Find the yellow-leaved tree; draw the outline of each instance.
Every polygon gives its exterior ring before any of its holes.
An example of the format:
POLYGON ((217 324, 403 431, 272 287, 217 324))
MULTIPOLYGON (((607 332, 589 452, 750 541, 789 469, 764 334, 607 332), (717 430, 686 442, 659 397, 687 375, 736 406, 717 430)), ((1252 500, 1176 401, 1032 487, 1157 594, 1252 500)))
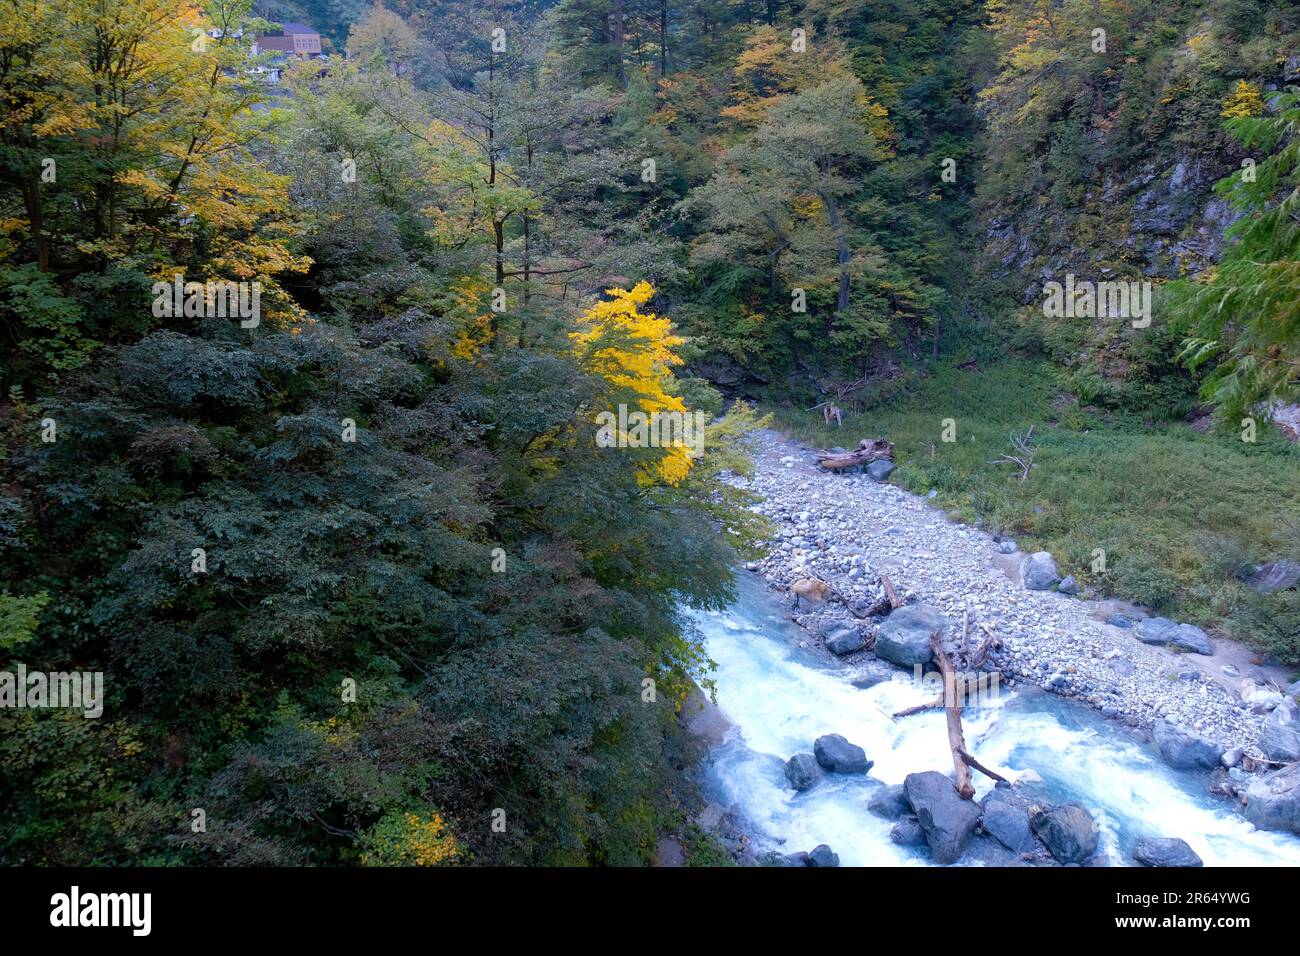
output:
MULTIPOLYGON (((654 288, 643 280, 629 290, 614 288, 605 290, 610 299, 594 304, 579 317, 579 329, 570 335, 583 367, 603 378, 610 388, 605 397, 612 415, 621 403, 631 412, 640 412, 649 418, 662 413, 688 414, 684 401, 672 392, 674 380, 672 367, 683 363, 676 350, 685 341, 673 332, 670 319, 640 310, 654 297, 654 288)), ((663 482, 676 486, 687 476, 692 462, 691 451, 684 442, 676 440, 656 448, 650 460, 642 463, 639 478, 643 483, 663 482)), ((628 429, 620 425, 617 433, 621 444, 638 445, 638 441, 628 441, 628 429)))
POLYGON ((0 170, 19 185, 20 207, 0 212, 0 263, 19 265, 30 258, 41 272, 107 274, 117 266, 142 267, 162 279, 180 271, 195 279, 261 281, 264 315, 290 322, 303 316, 279 282, 279 275, 305 272, 312 262, 293 251, 292 241, 299 229, 285 176, 272 173, 255 148, 272 140, 280 115, 269 107, 265 89, 248 73, 262 61, 252 54, 253 38, 268 25, 251 12, 251 0, 210 0, 202 6, 181 0, 0 0, 0 93, 11 113, 0 132, 0 170))

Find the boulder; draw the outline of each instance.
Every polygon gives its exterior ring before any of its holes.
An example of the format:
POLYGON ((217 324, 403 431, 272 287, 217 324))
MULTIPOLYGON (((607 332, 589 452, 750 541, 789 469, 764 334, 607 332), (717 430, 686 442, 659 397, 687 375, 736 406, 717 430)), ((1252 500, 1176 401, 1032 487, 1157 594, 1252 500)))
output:
POLYGON ((803 791, 809 789, 816 781, 820 773, 817 759, 810 753, 800 753, 791 757, 785 764, 785 774, 791 785, 797 791, 803 791))
POLYGON ((837 655, 844 655, 862 649, 866 643, 866 639, 857 627, 852 625, 846 625, 836 629, 826 636, 825 645, 828 650, 837 655))
POLYGON ((1258 828, 1268 830, 1282 830, 1300 834, 1300 763, 1295 763, 1266 775, 1254 778, 1245 790, 1246 803, 1244 813, 1247 819, 1258 828))
POLYGON ((1064 594, 1072 596, 1077 595, 1079 591, 1079 587, 1075 578, 1073 575, 1068 575, 1061 581, 1057 587, 1058 592, 1064 594))
POLYGON ((904 783, 905 793, 930 848, 934 863, 949 864, 959 859, 981 816, 980 807, 971 801, 962 799, 951 780, 936 771, 908 774, 904 783))
POLYGON ((1263 713, 1271 711, 1286 699, 1285 695, 1258 684, 1250 679, 1245 679, 1239 686, 1239 692, 1243 701, 1251 706, 1252 711, 1256 713, 1263 713))
POLYGON ((1105 623, 1113 626, 1126 629, 1132 627, 1134 623, 1133 619, 1124 614, 1116 612, 1110 615, 1105 623))
POLYGON ((814 753, 817 764, 829 772, 845 774, 866 774, 873 765, 873 761, 868 760, 863 749, 847 741, 842 735, 831 734, 818 737, 814 745, 814 753))
POLYGON ((836 613, 821 616, 817 623, 817 633, 824 641, 838 631, 848 627, 852 627, 854 623, 849 617, 836 613))
POLYGON ((947 619, 934 608, 924 605, 911 605, 894 610, 878 630, 874 647, 877 658, 908 668, 929 663, 932 659, 930 644, 931 635, 937 632, 942 636, 948 625, 947 619))
POLYGON ((1261 727, 1258 745, 1265 756, 1271 760, 1286 762, 1300 761, 1300 706, 1293 697, 1285 697, 1272 711, 1261 727))
POLYGON ((1284 693, 1286 697, 1300 699, 1300 681, 1298 681, 1287 687, 1284 693))
POLYGON ((911 808, 902 785, 889 785, 880 788, 874 792, 868 802, 868 810, 876 815, 886 819, 895 819, 911 813, 911 808))
POLYGON ((876 481, 882 481, 886 480, 895 468, 895 464, 890 460, 886 459, 877 459, 869 464, 866 470, 869 477, 876 481))
POLYGON ((1030 829, 1028 814, 1025 810, 1006 802, 994 801, 985 804, 980 823, 982 828, 991 836, 1008 849, 1017 852, 1024 852, 1034 849, 1034 839, 1030 829))
POLYGON ((1058 806, 1041 807, 1031 814, 1030 823, 1033 831, 1044 844, 1055 859, 1063 863, 1082 863, 1096 852, 1098 840, 1097 830, 1091 814, 1079 804, 1071 803, 1058 806))
POLYGON ((1180 650, 1209 656, 1214 653, 1213 645, 1203 630, 1190 624, 1181 624, 1162 617, 1156 617, 1141 621, 1136 628, 1136 637, 1144 643, 1155 645, 1171 645, 1180 650))
POLYGON ((890 832, 890 838, 893 843, 903 846, 923 846, 927 844, 926 834, 915 817, 907 816, 895 823, 890 832))
POLYGON ((1007 539, 998 543, 997 549, 1000 554, 1009 555, 1016 553, 1018 546, 1014 540, 1007 539))
POLYGON ((1031 590, 1049 590, 1059 583, 1061 579, 1051 554, 1045 551, 1040 551, 1027 556, 1022 561, 1020 567, 1020 574, 1024 587, 1031 590))
POLYGON ((1135 844, 1133 855, 1137 862, 1148 867, 1203 867, 1203 861, 1184 840, 1177 838, 1141 838, 1135 844))
POLYGON ((839 859, 838 855, 834 853, 828 845, 823 844, 817 846, 809 853, 807 865, 811 867, 839 867, 839 859))
POLYGON ((871 658, 867 658, 856 663, 853 670, 853 676, 850 682, 854 687, 861 689, 868 689, 886 681, 892 680, 897 673, 896 669, 886 662, 871 658))
POLYGON ((1255 568, 1254 572, 1244 577, 1245 584, 1257 592, 1263 594, 1270 594, 1295 587, 1300 580, 1300 562, 1284 560, 1261 564, 1255 568))
POLYGON ((1220 766, 1226 748, 1161 718, 1153 726, 1153 737, 1162 757, 1168 765, 1176 769, 1210 769, 1220 766))
POLYGON ((810 854, 805 851, 801 851, 783 856, 780 860, 780 865, 784 867, 805 867, 810 865, 810 854))

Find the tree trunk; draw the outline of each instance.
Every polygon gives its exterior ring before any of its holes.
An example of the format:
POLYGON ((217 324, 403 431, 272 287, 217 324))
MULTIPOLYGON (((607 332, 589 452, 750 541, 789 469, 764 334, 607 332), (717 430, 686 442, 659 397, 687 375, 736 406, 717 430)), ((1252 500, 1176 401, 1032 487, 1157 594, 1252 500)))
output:
MULTIPOLYGON (((867 464, 877 459, 892 459, 894 454, 894 444, 884 439, 863 439, 854 451, 842 453, 819 453, 818 458, 818 465, 829 470, 838 471, 867 464)), ((890 599, 894 607, 898 606, 896 596, 890 599)))
POLYGON ((530 216, 525 212, 522 223, 523 233, 523 279, 524 283, 523 302, 526 307, 529 303, 531 296, 530 286, 531 274, 530 216))
MULTIPOLYGON (((495 250, 495 272, 496 288, 504 290, 505 281, 504 258, 503 252, 504 246, 504 221, 494 216, 493 227, 495 250)), ((496 345, 499 329, 499 313, 495 309, 491 309, 490 331, 493 344, 496 345)))
POLYGON ((660 76, 664 78, 667 74, 667 0, 661 0, 659 11, 659 56, 660 76))
POLYGON ((847 236, 843 228, 837 204, 831 195, 823 192, 820 196, 826 206, 831 227, 836 237, 838 253, 839 277, 839 286, 836 309, 837 314, 845 310, 849 303, 849 266, 850 257, 847 236))
POLYGON ((40 191, 40 173, 36 172, 25 177, 22 184, 22 194, 26 212, 35 246, 38 269, 42 272, 48 272, 50 268, 50 258, 48 241, 44 229, 42 197, 40 191))
POLYGON ((610 41, 613 48, 613 61, 615 76, 621 86, 626 86, 626 78, 623 61, 624 19, 624 0, 613 0, 610 21, 610 41))
POLYGON ((1004 777, 980 764, 969 752, 966 746, 961 720, 962 710, 957 693, 958 677, 938 632, 931 635, 931 648, 943 679, 945 711, 949 743, 956 774, 956 784, 958 792, 963 799, 972 799, 975 792, 970 772, 971 766, 994 780, 1005 781, 1004 777))

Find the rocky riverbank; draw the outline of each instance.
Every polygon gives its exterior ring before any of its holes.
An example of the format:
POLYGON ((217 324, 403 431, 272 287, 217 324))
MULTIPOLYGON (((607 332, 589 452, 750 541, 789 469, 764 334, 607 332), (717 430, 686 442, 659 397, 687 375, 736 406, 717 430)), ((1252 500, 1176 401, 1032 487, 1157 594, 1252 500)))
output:
POLYGON ((1114 602, 1085 601, 1071 594, 1070 580, 1060 584, 1011 542, 976 528, 954 523, 925 500, 879 479, 888 468, 874 468, 872 474, 835 475, 816 467, 815 450, 768 430, 755 435, 753 478, 733 480, 762 497, 756 508, 777 526, 768 556, 747 566, 777 591, 788 592, 793 583, 812 578, 832 586, 828 598, 793 610, 794 620, 808 631, 808 644, 856 669, 864 687, 897 671, 861 644, 875 639, 880 621, 855 617, 882 597, 881 574, 889 576, 903 601, 938 612, 958 631, 966 614, 977 639, 991 631, 1001 642, 986 666, 1011 684, 1022 681, 1088 704, 1141 733, 1156 733, 1156 744, 1171 764, 1231 767, 1220 787, 1232 794, 1250 782, 1242 768, 1300 759, 1286 750, 1300 746, 1300 723, 1278 689, 1280 670, 1252 663, 1246 649, 1221 640, 1211 641, 1199 629, 1145 616, 1138 608, 1116 614, 1114 602), (1029 578, 1046 576, 1049 590, 1029 590, 1016 572, 1023 568, 1029 578))

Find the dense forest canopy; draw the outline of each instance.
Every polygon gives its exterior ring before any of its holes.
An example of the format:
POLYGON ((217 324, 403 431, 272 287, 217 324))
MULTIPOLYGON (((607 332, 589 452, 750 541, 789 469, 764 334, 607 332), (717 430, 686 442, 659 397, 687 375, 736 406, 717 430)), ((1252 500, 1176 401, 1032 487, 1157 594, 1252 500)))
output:
POLYGON ((33 669, 107 671, 105 719, 0 709, 0 860, 9 863, 635 863, 648 861, 690 746, 674 724, 675 708, 709 665, 680 608, 725 603, 733 564, 763 530, 721 471, 747 467, 737 442, 758 417, 739 397, 810 403, 919 359, 1023 351, 1056 362, 1063 386, 1103 406, 1176 416, 1209 400, 1229 424, 1267 403, 1300 398, 1300 107, 1285 87, 1300 80, 1300 9, 1262 0, 519 0, 214 0, 0 0, 0 203, 0 303, 6 338, 0 377, 0 653, 33 669), (1158 324, 1053 322, 1038 307, 1042 282, 1068 274, 1158 281, 1158 324), (709 419, 703 445, 604 449, 594 439, 599 413, 621 407, 709 419), (216 316, 180 301, 210 282, 257 290, 258 312, 216 316), (254 43, 290 21, 317 29, 324 56, 277 58, 254 43))

